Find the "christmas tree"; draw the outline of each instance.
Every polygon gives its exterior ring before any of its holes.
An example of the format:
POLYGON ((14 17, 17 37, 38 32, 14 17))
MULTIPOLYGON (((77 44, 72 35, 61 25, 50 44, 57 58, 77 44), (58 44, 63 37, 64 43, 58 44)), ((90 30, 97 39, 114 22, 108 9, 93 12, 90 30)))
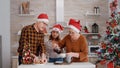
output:
MULTIPOLYGON (((111 14, 108 21, 106 23, 107 26, 106 31, 105 37, 103 41, 102 41, 100 45, 101 45, 101 47, 97 52, 98 56, 98 60, 99 60, 101 64, 110 63, 110 62, 114 63, 114 66, 120 66, 120 11, 119 13, 117 6, 118 8, 118 0, 113 0, 110 4, 110 8, 111 14)), ((109 68, 108 66, 107 68, 109 68)))

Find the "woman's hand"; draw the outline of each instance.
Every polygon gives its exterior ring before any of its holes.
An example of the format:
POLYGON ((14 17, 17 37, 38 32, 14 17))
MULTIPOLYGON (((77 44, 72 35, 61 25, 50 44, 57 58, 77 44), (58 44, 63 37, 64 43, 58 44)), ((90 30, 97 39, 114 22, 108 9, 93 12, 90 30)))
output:
POLYGON ((71 52, 67 53, 67 57, 68 56, 79 58, 79 53, 78 53, 71 52))

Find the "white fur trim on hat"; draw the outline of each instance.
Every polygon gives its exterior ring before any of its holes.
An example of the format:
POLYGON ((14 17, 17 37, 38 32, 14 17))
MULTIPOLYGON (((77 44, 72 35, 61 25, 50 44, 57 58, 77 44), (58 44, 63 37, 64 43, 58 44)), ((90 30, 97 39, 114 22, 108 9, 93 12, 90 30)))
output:
POLYGON ((59 33, 63 32, 59 29, 57 28, 52 28, 51 32, 52 31, 58 31, 59 33))
POLYGON ((49 20, 47 19, 37 19, 38 23, 39 21, 42 22, 43 22, 47 24, 49 23, 49 20))
POLYGON ((72 25, 67 26, 72 29, 78 33, 81 31, 72 25))

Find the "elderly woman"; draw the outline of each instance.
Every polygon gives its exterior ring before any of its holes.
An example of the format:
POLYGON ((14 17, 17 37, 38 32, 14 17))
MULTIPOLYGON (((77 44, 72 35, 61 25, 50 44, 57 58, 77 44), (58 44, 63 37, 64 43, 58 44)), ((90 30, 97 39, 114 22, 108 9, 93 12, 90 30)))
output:
POLYGON ((63 27, 59 24, 56 24, 52 27, 51 32, 51 33, 49 37, 49 40, 45 43, 47 52, 49 57, 48 61, 49 60, 48 62, 54 62, 59 61, 63 61, 63 58, 59 57, 59 54, 61 50, 58 51, 54 49, 53 45, 56 44, 58 44, 59 40, 60 42, 60 37, 59 37, 61 32, 63 31, 63 27))
POLYGON ((55 43, 54 47, 58 47, 62 48, 66 47, 66 53, 67 57, 71 57, 71 61, 74 62, 87 62, 88 60, 88 48, 86 39, 81 33, 80 35, 81 28, 82 30, 80 23, 80 21, 76 21, 75 19, 70 19, 68 27, 69 27, 69 34, 64 37, 63 40, 60 41, 58 45, 56 44, 55 43))

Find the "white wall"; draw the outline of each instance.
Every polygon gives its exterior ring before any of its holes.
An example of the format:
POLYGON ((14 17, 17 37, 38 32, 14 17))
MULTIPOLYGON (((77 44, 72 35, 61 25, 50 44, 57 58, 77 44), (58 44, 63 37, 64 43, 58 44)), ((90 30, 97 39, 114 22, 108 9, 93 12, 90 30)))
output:
POLYGON ((64 0, 56 0, 56 23, 60 23, 58 24, 64 23, 64 0))
POLYGON ((2 35, 2 68, 11 68, 11 63, 10 65, 11 61, 10 50, 10 0, 0 0, 0 35, 2 35))

